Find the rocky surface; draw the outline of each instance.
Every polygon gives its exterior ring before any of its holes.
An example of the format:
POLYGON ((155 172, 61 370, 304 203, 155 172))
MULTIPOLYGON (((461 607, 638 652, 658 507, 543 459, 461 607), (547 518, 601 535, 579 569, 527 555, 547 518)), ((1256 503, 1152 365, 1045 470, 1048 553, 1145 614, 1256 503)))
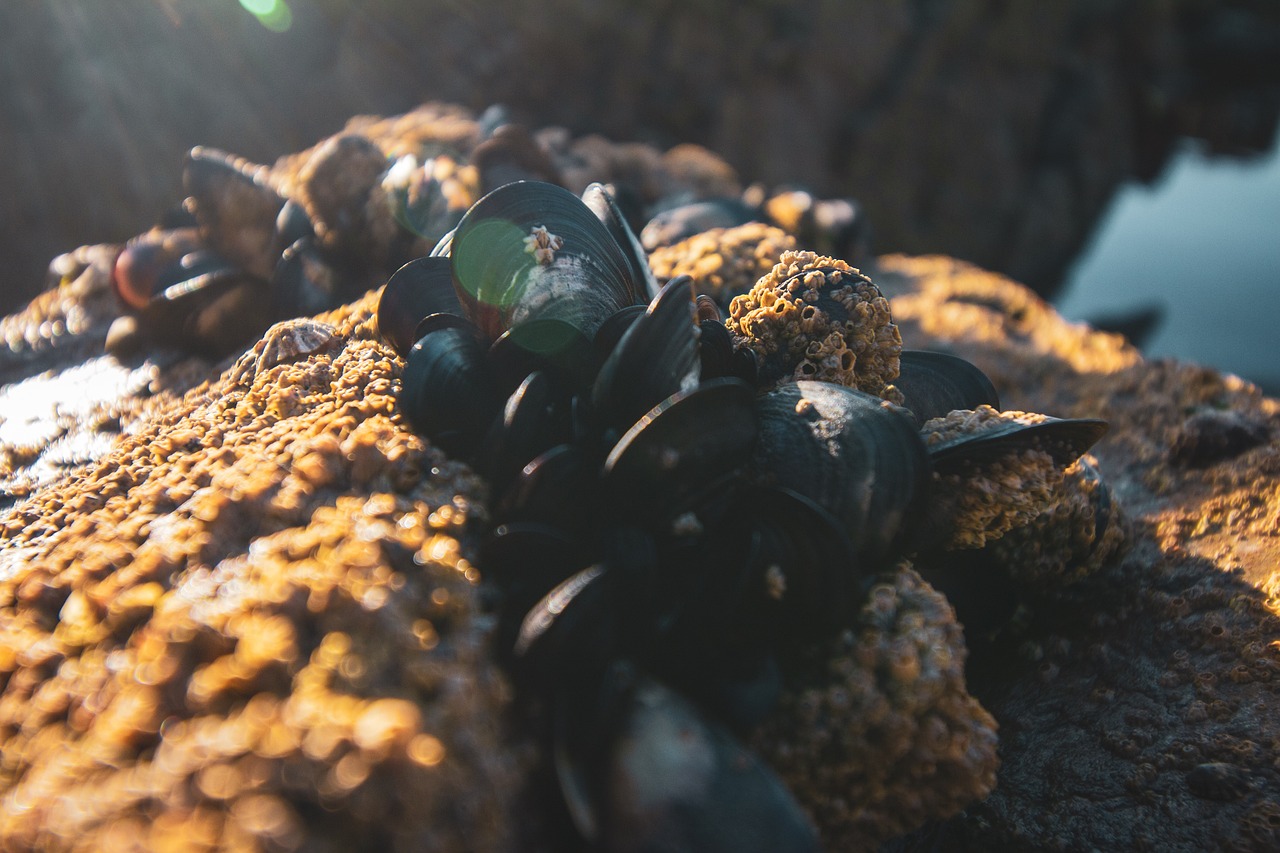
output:
MULTIPOLYGON (((106 849, 124 840, 141 849, 503 849, 540 844, 521 792, 535 756, 504 720, 509 690, 484 646, 488 630, 466 549, 466 524, 482 522, 483 483, 408 430, 394 398, 401 364, 371 323, 376 292, 293 330, 274 328, 252 349, 219 362, 152 353, 138 366, 95 356, 115 307, 106 280, 112 246, 64 259, 63 281, 2 326, 22 353, 1 396, 0 471, 8 505, 0 514, 0 834, 15 849, 106 849), (124 381, 125 397, 57 404, 32 422, 54 426, 14 438, 2 429, 27 409, 33 372, 49 367, 101 370, 124 381), (78 433, 98 438, 82 455, 50 453, 78 433)), ((1280 843, 1280 734, 1274 712, 1280 687, 1280 404, 1238 379, 1177 362, 1147 362, 1121 339, 1067 323, 1017 283, 945 257, 884 256, 866 273, 885 290, 906 346, 953 350, 985 370, 1009 409, 1109 419, 1113 429, 1095 450, 1097 464, 1128 521, 1128 550, 1080 578, 1030 571, 1013 622, 961 632, 944 600, 907 571, 882 584, 856 627, 799 679, 757 742, 812 812, 832 850, 886 842, 896 849, 1053 850, 1272 850, 1280 843), (858 772, 866 754, 893 747, 877 777, 858 772), (999 727, 999 770, 992 788, 992 719, 999 727), (809 755, 831 760, 811 774, 809 755)), ((631 153, 632 161, 661 164, 668 177, 681 159, 631 153)), ((394 137, 396 122, 362 122, 373 138, 394 137)))
POLYGON ((1006 407, 1109 419, 1113 429, 1095 449, 1103 474, 1133 525, 1130 550, 1068 597, 1046 594, 1023 615, 1025 626, 971 649, 970 686, 1000 723, 1002 765, 994 795, 957 818, 916 837, 902 849, 1045 850, 1270 850, 1280 843, 1280 732, 1276 725, 1280 653, 1280 447, 1275 439, 1280 405, 1240 379, 1174 361, 1145 362, 1118 338, 1064 323, 1044 303, 1007 280, 947 258, 882 258, 879 281, 897 296, 891 301, 907 345, 945 346, 974 361, 996 382, 1006 407), (1175 448, 1215 413, 1206 442, 1221 448, 1208 464, 1192 465, 1175 448), (1218 441, 1237 420, 1251 425, 1252 441, 1218 441))

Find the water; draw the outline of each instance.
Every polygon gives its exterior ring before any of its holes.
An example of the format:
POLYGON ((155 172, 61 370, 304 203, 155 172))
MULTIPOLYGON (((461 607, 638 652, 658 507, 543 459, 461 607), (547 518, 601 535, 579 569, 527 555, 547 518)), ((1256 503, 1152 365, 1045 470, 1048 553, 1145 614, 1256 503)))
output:
POLYGON ((1278 133, 1269 153, 1246 159, 1209 157, 1196 142, 1186 142, 1158 180, 1149 187, 1130 181, 1117 193, 1087 247, 1068 274, 1057 308, 1071 320, 1124 314, 1156 304, 1163 309, 1163 321, 1144 349, 1148 357, 1172 356, 1213 366, 1252 380, 1273 394, 1280 393, 1280 218, 1280 137, 1278 133))

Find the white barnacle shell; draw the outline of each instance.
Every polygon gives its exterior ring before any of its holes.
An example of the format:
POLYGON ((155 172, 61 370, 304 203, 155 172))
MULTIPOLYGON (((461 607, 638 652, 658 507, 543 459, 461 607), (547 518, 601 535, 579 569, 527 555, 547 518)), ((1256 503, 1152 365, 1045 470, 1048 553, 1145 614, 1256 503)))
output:
POLYGON ((338 333, 332 325, 308 318, 297 318, 276 323, 267 330, 251 351, 247 351, 235 364, 232 374, 236 382, 243 383, 277 365, 319 352, 329 346, 338 333))
POLYGON ((560 236, 553 234, 544 226, 539 225, 533 227, 527 237, 523 240, 526 252, 533 255, 537 263, 542 266, 549 266, 555 261, 555 252, 563 247, 563 240, 560 236))

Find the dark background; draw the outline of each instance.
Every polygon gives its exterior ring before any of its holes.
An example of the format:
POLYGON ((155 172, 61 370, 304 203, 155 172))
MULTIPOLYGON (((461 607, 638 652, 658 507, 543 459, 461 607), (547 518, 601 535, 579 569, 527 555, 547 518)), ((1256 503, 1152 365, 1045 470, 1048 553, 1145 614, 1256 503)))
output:
POLYGON ((800 184, 824 195, 852 195, 868 208, 878 250, 953 254, 1052 292, 1121 182, 1156 176, 1177 141, 1187 135, 1207 139, 1212 151, 1229 154, 1266 149, 1276 130, 1280 73, 1280 5, 1271 0, 1041 0, 1031 3, 990 0, 544 0, 534 3, 493 0, 366 3, 290 0, 288 28, 276 33, 234 0, 7 0, 0 7, 0 310, 7 312, 46 286, 45 268, 52 256, 81 244, 121 241, 145 229, 179 199, 182 152, 196 144, 212 145, 264 162, 309 145, 360 113, 391 114, 435 98, 478 109, 500 101, 536 127, 552 124, 665 146, 684 141, 701 142, 727 158, 747 181, 800 184))

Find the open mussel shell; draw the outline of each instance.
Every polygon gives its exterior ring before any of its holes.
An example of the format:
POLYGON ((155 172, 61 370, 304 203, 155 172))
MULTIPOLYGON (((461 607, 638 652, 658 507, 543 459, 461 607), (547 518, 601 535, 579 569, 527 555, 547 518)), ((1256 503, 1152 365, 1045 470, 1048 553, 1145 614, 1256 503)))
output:
POLYGON ((203 237, 216 251, 255 276, 265 280, 271 276, 277 259, 287 243, 280 243, 275 222, 286 201, 269 185, 267 168, 210 148, 197 147, 190 150, 186 159, 183 176, 184 188, 192 200, 203 237))
POLYGON ((855 545, 860 571, 870 572, 891 555, 926 491, 931 471, 926 447, 908 417, 878 398, 846 387, 824 382, 802 381, 782 386, 760 398, 757 407, 761 433, 753 463, 761 484, 795 492, 827 510, 841 525, 855 545))
POLYGON ((631 324, 599 371, 592 392, 592 404, 605 429, 626 429, 646 412, 672 395, 695 386, 699 378, 698 331, 694 323, 694 296, 690 277, 680 276, 668 282, 643 315, 631 324))
POLYGON ((628 271, 639 292, 643 295, 641 302, 648 302, 658 295, 660 287, 649 265, 646 251, 629 225, 611 189, 599 183, 591 183, 584 192, 582 198, 587 207, 600 219, 621 249, 628 263, 628 271))
POLYGON ((619 309, 637 302, 638 285, 630 279, 628 260, 608 230, 576 195, 553 184, 524 181, 501 186, 472 205, 456 228, 451 244, 454 284, 466 314, 491 341, 519 323, 546 317, 570 323, 590 340, 600 325, 619 309))
POLYGON ((1091 448, 1108 431, 1108 422, 1098 419, 1067 419, 1049 418, 1039 423, 1025 423, 1009 420, 994 428, 958 436, 929 446, 929 454, 936 469, 942 472, 948 472, 970 464, 980 465, 996 461, 1009 455, 1027 450, 1040 450, 1049 454, 1057 465, 1064 467, 1072 463, 1091 448))
POLYGON ((403 358, 416 341, 415 331, 422 320, 433 314, 444 313, 461 315, 461 306, 452 285, 451 265, 448 258, 424 257, 405 264, 388 279, 379 301, 376 316, 379 334, 403 358))
POLYGON ((761 760, 728 731, 671 688, 621 662, 610 669, 594 701, 572 693, 556 703, 554 759, 563 794, 577 829, 596 849, 604 851, 698 850, 713 853, 720 851, 767 850, 794 853, 819 850, 817 832, 783 784, 761 760))
POLYGON ((905 407, 911 411, 919 425, 955 410, 972 410, 984 404, 1000 410, 998 393, 986 375, 976 366, 964 359, 947 353, 915 350, 903 350, 900 355, 900 373, 893 383, 903 395, 905 407))
POLYGON ((476 451, 503 405, 496 379, 486 357, 487 346, 473 325, 461 318, 448 314, 435 314, 423 321, 418 330, 419 337, 406 358, 402 379, 401 407, 414 429, 450 454, 469 457, 476 451))
POLYGON ((722 378, 673 395, 639 418, 610 450, 603 466, 603 482, 607 495, 625 511, 646 523, 666 521, 695 509, 705 492, 750 463, 759 432, 754 414, 755 395, 748 385, 732 378, 722 378))

